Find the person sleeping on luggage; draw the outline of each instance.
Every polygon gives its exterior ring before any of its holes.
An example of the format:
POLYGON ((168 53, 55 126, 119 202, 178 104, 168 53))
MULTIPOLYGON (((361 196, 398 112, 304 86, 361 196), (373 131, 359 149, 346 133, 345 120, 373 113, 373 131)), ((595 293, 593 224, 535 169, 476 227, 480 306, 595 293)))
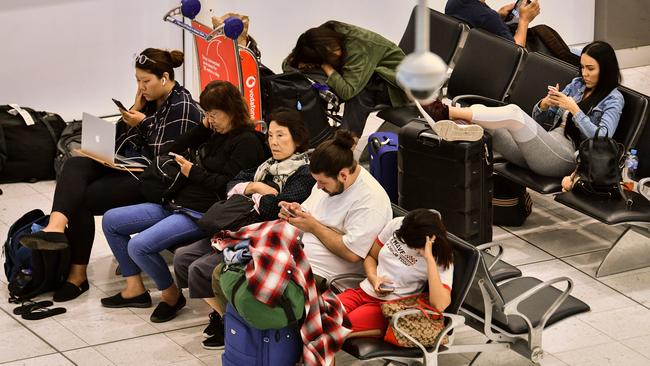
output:
POLYGON ((612 137, 616 131, 625 102, 622 93, 617 89, 621 79, 617 58, 613 48, 607 42, 595 41, 584 47, 581 57, 581 76, 574 79, 561 91, 559 85, 549 86, 547 95, 535 105, 531 117, 518 106, 513 104, 500 107, 489 107, 479 104, 464 108, 458 107, 447 107, 437 100, 438 112, 433 118, 440 121, 435 124, 434 128, 445 139, 451 138, 455 135, 464 135, 473 129, 486 129, 492 136, 494 150, 502 154, 506 160, 518 166, 532 170, 536 174, 552 177, 562 177, 570 175, 576 168, 576 151, 581 142, 594 136, 599 128, 604 126, 608 136, 612 137), (543 128, 543 124, 553 124, 550 132, 543 128), (452 120, 467 121, 471 124, 456 123, 452 120))
POLYGON ((364 267, 367 278, 357 288, 344 290, 338 297, 344 306, 352 326, 352 333, 347 337, 383 337, 390 319, 382 314, 381 303, 419 294, 423 292, 428 293, 428 303, 440 312, 444 311, 451 303, 451 290, 453 282, 453 252, 447 237, 447 232, 438 213, 427 209, 417 209, 410 212, 406 216, 394 218, 388 223, 375 240, 364 262, 364 267))
POLYGON ((339 98, 345 101, 345 105, 342 122, 342 127, 349 130, 358 137, 362 134, 368 114, 379 105, 401 106, 407 103, 408 99, 397 83, 395 77, 397 67, 405 56, 403 51, 394 43, 374 32, 363 28, 337 21, 329 21, 319 26, 310 29, 300 35, 294 48, 290 54, 283 62, 283 70, 298 69, 308 74, 325 74, 327 84, 339 98))

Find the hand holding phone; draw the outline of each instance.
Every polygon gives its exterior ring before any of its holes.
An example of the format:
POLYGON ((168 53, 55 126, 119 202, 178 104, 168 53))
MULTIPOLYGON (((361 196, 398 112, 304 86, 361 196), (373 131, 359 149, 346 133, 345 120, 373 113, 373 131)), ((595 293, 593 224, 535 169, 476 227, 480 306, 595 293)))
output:
POLYGON ((173 152, 168 152, 168 155, 174 157, 179 156, 179 155, 173 152))
POLYGON ((113 98, 112 99, 112 100, 118 108, 119 110, 128 111, 129 109, 124 106, 120 101, 113 98))
POLYGON ((396 287, 391 284, 387 283, 382 283, 379 285, 379 289, 384 292, 394 292, 396 287))
POLYGON ((549 89, 547 90, 557 92, 558 90, 559 89, 555 86, 552 86, 550 85, 546 87, 549 89))

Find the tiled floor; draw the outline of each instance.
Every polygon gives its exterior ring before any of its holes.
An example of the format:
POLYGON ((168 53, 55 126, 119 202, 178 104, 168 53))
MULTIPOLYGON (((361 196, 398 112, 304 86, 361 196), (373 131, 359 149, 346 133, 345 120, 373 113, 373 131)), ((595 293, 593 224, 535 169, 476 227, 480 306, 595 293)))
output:
MULTIPOLYGON (((565 275, 573 279, 575 286, 573 294, 590 305, 592 311, 560 323, 545 332, 543 365, 650 365, 650 268, 594 279, 595 267, 612 241, 621 233, 621 228, 607 226, 556 203, 550 197, 533 194, 535 204, 533 213, 522 228, 494 228, 494 240, 503 243, 506 248, 505 260, 518 266, 524 274, 546 279, 565 275)), ((0 300, 0 365, 220 365, 220 352, 203 350, 200 345, 202 329, 207 321, 208 306, 200 301, 191 300, 178 318, 168 323, 154 324, 148 320, 151 309, 105 309, 100 306, 99 298, 116 293, 123 281, 114 275, 115 265, 102 233, 97 232, 89 273, 91 288, 88 293, 65 305, 68 313, 39 321, 26 321, 12 314, 13 305, 0 300)), ((9 224, 30 208, 39 208, 49 212, 55 182, 40 182, 35 184, 0 185, 4 193, 0 198, 0 238, 5 239, 9 224)), ((650 96, 650 67, 623 70, 624 84, 650 96)), ((527 360, 510 351, 482 355, 475 365, 528 365, 527 360)), ((457 342, 466 344, 484 341, 484 337, 477 332, 466 328, 457 333, 457 342)), ((466 365, 473 354, 441 356, 440 365, 466 365)), ((356 365, 361 363, 339 352, 337 365, 356 365)), ((6 280, 3 274, 0 278, 0 299, 7 298, 6 280)), ((154 303, 158 301, 159 293, 153 292, 154 303)), ((369 365, 381 365, 377 360, 369 365)))

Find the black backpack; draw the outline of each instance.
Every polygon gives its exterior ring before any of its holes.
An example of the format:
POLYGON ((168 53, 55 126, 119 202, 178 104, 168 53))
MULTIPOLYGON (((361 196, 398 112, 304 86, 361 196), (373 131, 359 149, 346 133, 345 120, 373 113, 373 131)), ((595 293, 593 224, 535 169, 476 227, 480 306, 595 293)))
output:
POLYGON ((27 300, 49 291, 53 290, 61 286, 67 278, 70 265, 70 253, 69 249, 55 251, 31 250, 20 244, 20 238, 24 235, 32 232, 32 225, 46 226, 49 219, 42 211, 37 209, 27 213, 11 225, 3 250, 5 257, 4 269, 9 282, 8 287, 10 295, 10 299, 27 300))
POLYGON ((53 179, 55 175, 53 167, 53 160, 56 154, 56 145, 62 132, 66 125, 62 118, 56 114, 45 112, 37 112, 29 108, 21 108, 32 117, 34 123, 29 126, 23 118, 14 107, 7 105, 0 105, 0 183, 53 179))
POLYGON ((296 71, 292 71, 281 74, 263 76, 261 79, 263 119, 268 122, 268 115, 275 109, 279 107, 286 107, 300 111, 310 136, 310 147, 314 148, 324 141, 332 137, 334 131, 329 122, 329 118, 337 119, 336 114, 338 107, 338 99, 331 91, 325 90, 326 86, 313 82, 301 73, 296 71))
POLYGON ((61 134, 56 146, 57 148, 57 154, 54 160, 54 167, 56 174, 56 178, 58 179, 63 165, 66 160, 72 156, 72 151, 81 148, 81 141, 82 121, 75 120, 67 124, 61 134))
POLYGON ((622 177, 621 170, 624 159, 624 146, 613 139, 607 136, 607 128, 599 125, 593 138, 587 139, 582 142, 578 149, 576 174, 577 178, 574 188, 588 194, 608 198, 613 196, 624 195, 621 186, 622 177))

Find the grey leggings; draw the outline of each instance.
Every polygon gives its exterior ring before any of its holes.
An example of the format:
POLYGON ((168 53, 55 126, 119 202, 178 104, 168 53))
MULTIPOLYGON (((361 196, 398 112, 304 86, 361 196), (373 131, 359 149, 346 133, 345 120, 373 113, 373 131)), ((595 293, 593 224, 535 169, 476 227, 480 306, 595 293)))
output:
POLYGON ((522 167, 527 168, 540 175, 554 177, 562 177, 570 174, 575 168, 575 148, 572 141, 564 136, 564 127, 559 127, 549 132, 545 130, 531 117, 515 105, 509 105, 502 107, 486 107, 482 105, 474 105, 470 107, 473 113, 472 122, 484 127, 493 137, 493 149, 503 155, 506 160, 522 167))

